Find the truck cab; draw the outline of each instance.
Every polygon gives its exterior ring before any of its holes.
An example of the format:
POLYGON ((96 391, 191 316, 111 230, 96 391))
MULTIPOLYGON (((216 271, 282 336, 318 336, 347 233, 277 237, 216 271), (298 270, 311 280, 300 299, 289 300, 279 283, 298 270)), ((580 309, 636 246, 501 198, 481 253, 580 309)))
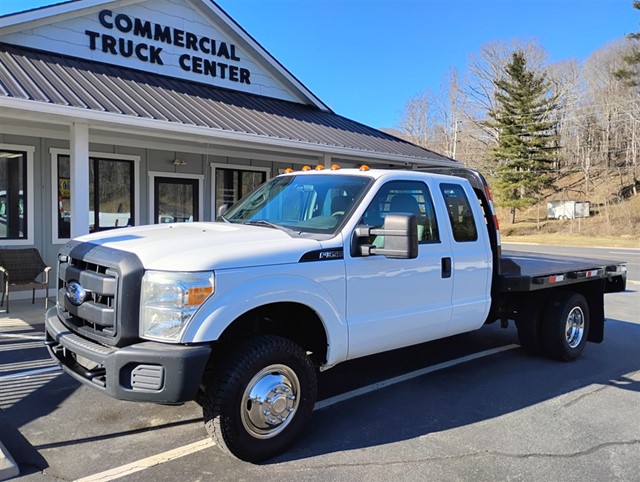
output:
MULTIPOLYGON (((299 253, 302 262, 297 275, 317 285, 317 289, 325 291, 335 313, 336 325, 345 330, 338 336, 348 341, 340 351, 329 343, 326 365, 332 366, 338 362, 472 330, 482 326, 489 311, 492 261, 487 232, 481 228, 484 218, 468 183, 460 178, 398 171, 335 169, 288 174, 274 179, 224 214, 220 219, 231 224, 270 225, 272 229, 284 230, 292 238, 313 239, 319 243, 318 248, 299 253), (392 237, 374 233, 385 228, 385 221, 389 215, 415 217, 417 249, 413 255, 397 255, 384 251, 392 237)), ((324 320, 325 330, 331 334, 328 320, 324 320)))

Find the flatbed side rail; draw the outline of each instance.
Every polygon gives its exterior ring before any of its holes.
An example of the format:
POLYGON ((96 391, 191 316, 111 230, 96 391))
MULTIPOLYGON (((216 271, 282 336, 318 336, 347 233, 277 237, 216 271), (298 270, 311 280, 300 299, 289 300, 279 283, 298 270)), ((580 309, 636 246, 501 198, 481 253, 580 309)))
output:
POLYGON ((533 291, 555 287, 571 285, 579 283, 601 279, 605 279, 605 293, 618 292, 625 291, 626 287, 627 268, 626 263, 621 263, 614 265, 609 265, 585 269, 567 271, 536 275, 508 274, 501 275, 497 288, 499 292, 520 292, 533 291))

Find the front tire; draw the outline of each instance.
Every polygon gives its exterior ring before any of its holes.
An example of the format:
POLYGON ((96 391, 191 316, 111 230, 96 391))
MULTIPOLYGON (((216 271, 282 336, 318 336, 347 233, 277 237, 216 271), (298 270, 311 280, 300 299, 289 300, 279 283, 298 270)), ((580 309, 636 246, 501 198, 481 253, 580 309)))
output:
POLYGON ((542 333, 543 349, 549 357, 563 361, 573 361, 581 355, 586 345, 589 332, 590 321, 588 304, 584 296, 578 293, 562 293, 553 297, 546 308, 542 333))
POLYGON ((226 453, 239 459, 254 463, 269 459, 283 452, 297 436, 312 412, 317 394, 317 384, 315 367, 303 349, 290 340, 275 336, 251 337, 241 343, 225 360, 213 376, 204 392, 203 415, 206 429, 217 445, 226 453))

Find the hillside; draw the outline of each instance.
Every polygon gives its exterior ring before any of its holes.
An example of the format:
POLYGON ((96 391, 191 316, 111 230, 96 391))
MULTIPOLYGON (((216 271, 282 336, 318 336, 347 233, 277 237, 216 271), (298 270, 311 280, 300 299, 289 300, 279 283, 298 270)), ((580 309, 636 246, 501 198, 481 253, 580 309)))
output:
POLYGON ((546 244, 615 246, 640 248, 640 186, 636 185, 636 194, 633 193, 633 181, 631 175, 620 172, 609 172, 607 176, 602 174, 591 177, 586 190, 584 176, 580 173, 572 173, 556 181, 556 189, 547 193, 545 198, 540 204, 525 211, 519 211, 514 224, 509 223, 509 214, 507 209, 497 208, 502 237, 505 242, 528 242, 546 244), (571 220, 559 220, 547 219, 547 202, 561 200, 589 201, 591 206, 590 217, 571 220))

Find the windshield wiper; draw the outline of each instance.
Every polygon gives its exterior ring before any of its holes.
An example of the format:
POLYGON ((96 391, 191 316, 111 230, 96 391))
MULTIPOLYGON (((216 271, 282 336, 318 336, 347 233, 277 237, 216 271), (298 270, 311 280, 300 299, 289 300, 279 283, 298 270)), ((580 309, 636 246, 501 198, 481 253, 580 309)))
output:
POLYGON ((259 226, 267 227, 280 230, 289 234, 301 234, 301 231, 292 229, 291 227, 275 224, 265 220, 251 220, 247 221, 242 221, 241 224, 245 224, 259 226))
POLYGON ((281 230, 285 230, 288 229, 282 226, 275 224, 265 220, 251 220, 247 221, 242 221, 242 224, 244 224, 260 226, 268 227, 281 230))

